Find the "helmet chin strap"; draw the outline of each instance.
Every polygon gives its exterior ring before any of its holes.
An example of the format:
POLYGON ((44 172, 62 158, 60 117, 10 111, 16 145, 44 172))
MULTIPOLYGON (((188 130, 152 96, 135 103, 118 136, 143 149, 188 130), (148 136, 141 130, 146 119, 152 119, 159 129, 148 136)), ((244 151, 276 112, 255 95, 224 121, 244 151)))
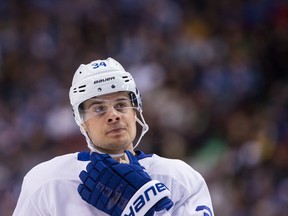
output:
MULTIPOLYGON (((134 145, 133 150, 138 146, 141 140, 145 134, 149 129, 149 127, 147 123, 146 123, 142 113, 142 110, 139 110, 138 109, 141 120, 136 116, 136 121, 142 128, 141 134, 140 135, 136 144, 134 145)), ((107 153, 98 150, 96 146, 92 141, 87 133, 81 125, 80 124, 80 129, 83 135, 85 136, 88 147, 92 152, 96 152, 100 154, 105 154, 107 153)), ((117 158, 121 157, 125 155, 124 151, 123 153, 117 154, 108 154, 113 158, 117 158)))
POLYGON ((142 130, 140 135, 136 144, 134 145, 133 150, 138 146, 142 138, 149 129, 149 127, 147 123, 146 123, 142 113, 142 110, 139 111, 139 112, 141 119, 141 121, 136 115, 136 121, 140 124, 138 125, 142 126, 142 130))

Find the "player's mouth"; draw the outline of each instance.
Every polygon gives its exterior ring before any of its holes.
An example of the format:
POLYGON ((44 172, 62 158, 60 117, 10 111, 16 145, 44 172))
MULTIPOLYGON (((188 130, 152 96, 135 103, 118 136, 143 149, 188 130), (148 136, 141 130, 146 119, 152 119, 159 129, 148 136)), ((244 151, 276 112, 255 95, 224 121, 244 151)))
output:
POLYGON ((123 127, 118 127, 108 130, 108 132, 106 134, 112 135, 119 134, 125 131, 126 129, 123 127))

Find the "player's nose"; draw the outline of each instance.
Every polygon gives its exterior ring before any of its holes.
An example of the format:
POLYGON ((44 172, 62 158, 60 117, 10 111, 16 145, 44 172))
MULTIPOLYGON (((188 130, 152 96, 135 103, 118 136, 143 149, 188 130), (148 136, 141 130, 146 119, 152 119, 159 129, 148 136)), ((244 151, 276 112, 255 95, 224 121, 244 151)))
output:
POLYGON ((108 123, 112 123, 117 122, 120 120, 120 115, 118 111, 113 107, 111 108, 110 108, 107 114, 108 114, 108 118, 107 119, 108 123))

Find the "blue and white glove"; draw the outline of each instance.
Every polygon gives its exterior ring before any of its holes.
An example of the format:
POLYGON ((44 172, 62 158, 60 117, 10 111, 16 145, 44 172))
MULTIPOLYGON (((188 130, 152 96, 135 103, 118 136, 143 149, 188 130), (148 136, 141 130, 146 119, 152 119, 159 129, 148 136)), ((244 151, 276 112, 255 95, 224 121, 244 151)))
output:
POLYGON ((112 216, 121 216, 138 215, 153 216, 155 211, 159 211, 165 209, 169 210, 173 206, 173 202, 168 197, 170 196, 170 192, 164 184, 156 180, 152 180, 150 176, 145 172, 143 167, 139 163, 137 159, 130 151, 126 151, 130 164, 123 163, 119 163, 113 159, 107 154, 99 154, 94 152, 91 154, 90 161, 86 167, 86 171, 82 171, 79 176, 82 182, 78 187, 78 192, 82 198, 84 200, 98 209, 112 216))

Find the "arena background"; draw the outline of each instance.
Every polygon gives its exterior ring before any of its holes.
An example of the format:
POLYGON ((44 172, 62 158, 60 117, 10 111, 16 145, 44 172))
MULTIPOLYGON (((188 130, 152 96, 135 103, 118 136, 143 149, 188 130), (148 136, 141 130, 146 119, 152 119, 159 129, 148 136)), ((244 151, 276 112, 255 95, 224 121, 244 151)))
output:
POLYGON ((148 153, 155 152, 163 156, 183 159, 201 173, 205 177, 211 193, 215 214, 219 216, 288 216, 288 75, 288 3, 284 0, 217 0, 163 0, 151 1, 114 0, 108 1, 82 0, 69 1, 65 0, 0 0, 0 216, 11 215, 19 195, 22 179, 26 172, 38 163, 58 155, 85 149, 86 144, 73 119, 68 98, 68 93, 74 72, 81 63, 87 63, 95 59, 113 57, 122 63, 124 67, 134 75, 144 101, 144 114, 151 128, 139 147, 148 153))

